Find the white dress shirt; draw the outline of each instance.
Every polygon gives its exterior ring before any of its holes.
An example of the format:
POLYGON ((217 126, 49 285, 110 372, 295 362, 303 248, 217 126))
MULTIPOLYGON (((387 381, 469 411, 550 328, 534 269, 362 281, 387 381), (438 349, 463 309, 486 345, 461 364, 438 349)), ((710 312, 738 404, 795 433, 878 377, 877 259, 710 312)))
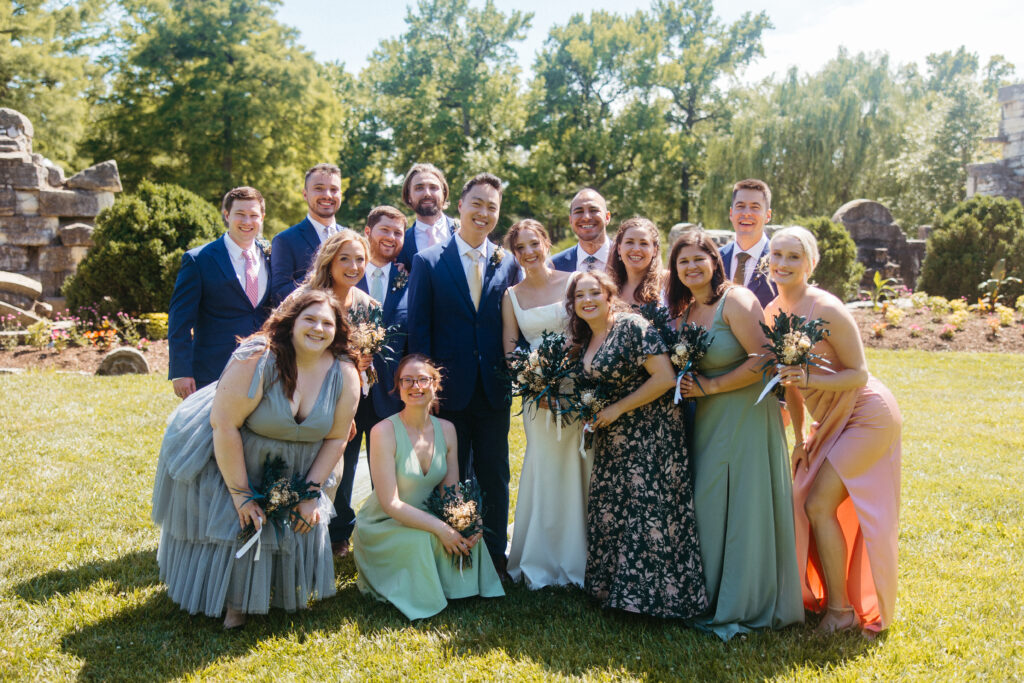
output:
POLYGON ((732 254, 730 274, 734 277, 737 271, 738 265, 738 255, 741 253, 746 253, 751 257, 747 260, 746 269, 744 275, 744 286, 749 286, 750 281, 757 266, 763 250, 768 243, 768 235, 762 234, 761 238, 754 246, 747 250, 741 250, 737 241, 732 254))
MULTIPOLYGON (((226 233, 223 238, 225 243, 232 266, 244 293, 246 281, 246 263, 243 253, 243 249, 226 233)), ((259 247, 254 242, 247 251, 251 254, 258 271, 258 301, 262 301, 267 289, 268 281, 267 269, 259 247)))
MULTIPOLYGON (((610 249, 610 240, 606 238, 601 247, 592 256, 597 260, 592 270, 599 270, 604 271, 606 267, 610 249)), ((584 261, 590 256, 578 243, 577 248, 577 254, 576 271, 581 271, 585 270, 584 261)))
POLYGON ((321 244, 332 234, 342 227, 333 221, 328 226, 321 223, 310 214, 307 214, 307 218, 311 223, 315 229, 319 238, 321 244))
POLYGON ((435 236, 435 245, 444 242, 449 236, 446 216, 442 213, 433 225, 426 224, 417 219, 414 224, 414 234, 416 241, 417 250, 425 250, 430 244, 428 233, 432 232, 435 236))
POLYGON ((381 267, 376 266, 370 262, 366 265, 365 276, 368 290, 371 296, 373 295, 372 288, 373 278, 377 270, 381 271, 384 285, 383 294, 378 302, 383 306, 386 299, 389 293, 389 289, 388 285, 389 281, 390 271, 392 265, 390 262, 381 267))

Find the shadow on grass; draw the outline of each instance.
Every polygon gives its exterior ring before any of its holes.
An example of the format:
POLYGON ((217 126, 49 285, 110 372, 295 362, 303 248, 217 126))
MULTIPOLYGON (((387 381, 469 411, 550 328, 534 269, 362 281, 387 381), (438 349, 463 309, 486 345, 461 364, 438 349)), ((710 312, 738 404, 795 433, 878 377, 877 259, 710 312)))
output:
MULTIPOLYGON (((764 678, 806 667, 821 670, 865 654, 873 645, 850 633, 825 638, 813 635, 809 626, 738 637, 726 644, 677 622, 602 611, 579 590, 551 588, 532 592, 520 586, 511 587, 506 598, 457 600, 438 616, 410 624, 395 608, 360 594, 354 585, 351 559, 339 563, 339 595, 292 614, 273 609, 269 615, 251 617, 243 631, 225 633, 218 619, 184 614, 161 590, 142 603, 62 636, 61 649, 83 660, 80 678, 111 680, 136 677, 143 670, 150 681, 185 677, 218 662, 247 657, 267 642, 284 639, 301 644, 309 640, 333 642, 344 652, 351 637, 395 639, 397 669, 408 666, 412 677, 445 677, 441 672, 418 669, 413 655, 401 654, 403 633, 442 634, 454 658, 483 657, 496 650, 521 663, 542 668, 547 673, 567 676, 598 675, 649 677, 654 680, 764 678)), ((102 577, 122 588, 147 586, 158 582, 153 552, 139 552, 98 567, 89 565, 66 572, 51 572, 26 582, 15 590, 26 599, 38 600, 68 590, 83 589, 102 577)), ((358 671, 361 663, 339 651, 332 659, 358 671)), ((465 669, 464 674, 486 677, 486 672, 465 669)), ((261 654, 272 664, 274 653, 261 654)), ((379 672, 380 661, 368 665, 379 672)))
POLYGON ((13 588, 14 593, 26 601, 37 603, 46 601, 57 595, 63 595, 89 589, 94 583, 108 581, 112 584, 114 592, 123 592, 150 586, 159 582, 155 549, 137 551, 109 561, 92 562, 71 569, 53 570, 22 582, 13 588))

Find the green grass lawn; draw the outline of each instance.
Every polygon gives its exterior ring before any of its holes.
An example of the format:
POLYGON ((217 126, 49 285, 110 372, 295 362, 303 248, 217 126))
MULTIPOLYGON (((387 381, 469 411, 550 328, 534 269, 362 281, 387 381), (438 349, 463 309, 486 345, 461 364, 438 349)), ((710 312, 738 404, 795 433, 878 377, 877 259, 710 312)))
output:
MULTIPOLYGON (((337 563, 338 596, 298 613, 252 618, 243 632, 226 634, 217 620, 179 612, 158 581, 155 554, 158 535, 149 518, 152 479, 165 419, 176 403, 168 382, 156 376, 104 378, 38 373, 0 377, 0 680, 85 679, 437 680, 556 679, 610 680, 819 679, 1024 679, 1024 496, 1024 357, 1019 355, 900 352, 869 352, 870 367, 896 393, 905 419, 899 595, 894 622, 887 634, 870 643, 853 633, 818 638, 809 626, 737 638, 727 644, 672 622, 602 612, 577 590, 512 588, 505 599, 458 601, 437 617, 410 625, 395 609, 362 596, 355 587, 352 560, 337 563)), ((513 421, 513 482, 518 474, 524 444, 520 423, 513 421)))

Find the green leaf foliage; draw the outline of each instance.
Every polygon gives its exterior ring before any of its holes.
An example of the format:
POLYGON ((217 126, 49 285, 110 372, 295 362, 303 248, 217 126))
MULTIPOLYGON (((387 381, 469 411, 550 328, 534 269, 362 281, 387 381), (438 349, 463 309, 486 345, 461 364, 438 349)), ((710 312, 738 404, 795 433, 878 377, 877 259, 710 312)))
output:
POLYGON ((183 252, 212 240, 222 233, 222 221, 217 209, 200 197, 175 185, 159 185, 143 180, 136 193, 120 196, 113 206, 99 214, 92 247, 74 275, 65 282, 62 290, 70 309, 98 303, 104 308, 135 313, 167 310, 183 252))
POLYGON ((959 204, 945 214, 935 226, 927 244, 927 250, 918 287, 931 294, 952 298, 977 296, 978 286, 990 277, 993 267, 1000 258, 1006 258, 1006 275, 1014 277, 1024 277, 1024 210, 1018 200, 995 197, 976 196, 959 204))
POLYGON ((797 218, 793 223, 807 228, 816 237, 820 256, 819 262, 811 278, 817 286, 832 293, 845 302, 856 296, 865 267, 857 261, 857 247, 849 233, 843 225, 833 222, 829 217, 821 216, 810 218, 797 218))

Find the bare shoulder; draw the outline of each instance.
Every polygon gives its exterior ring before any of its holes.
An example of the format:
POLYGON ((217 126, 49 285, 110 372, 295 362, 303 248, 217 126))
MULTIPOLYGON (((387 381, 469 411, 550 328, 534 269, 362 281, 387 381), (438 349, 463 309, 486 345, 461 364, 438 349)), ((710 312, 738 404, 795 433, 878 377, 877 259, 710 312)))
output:
POLYGON ((559 285, 566 285, 573 273, 557 270, 553 270, 552 274, 550 277, 552 283, 559 285))
POLYGON ((453 444, 455 440, 456 436, 455 428, 452 422, 441 418, 437 418, 440 425, 447 444, 453 444))
POLYGON ((853 318, 846 306, 840 299, 831 293, 816 287, 808 289, 808 295, 812 300, 814 304, 814 317, 824 319, 830 322, 839 319, 847 320, 852 322, 853 318))
POLYGON ((381 438, 386 442, 394 442, 395 438, 394 426, 391 420, 385 418, 374 425, 370 430, 373 439, 381 438))

